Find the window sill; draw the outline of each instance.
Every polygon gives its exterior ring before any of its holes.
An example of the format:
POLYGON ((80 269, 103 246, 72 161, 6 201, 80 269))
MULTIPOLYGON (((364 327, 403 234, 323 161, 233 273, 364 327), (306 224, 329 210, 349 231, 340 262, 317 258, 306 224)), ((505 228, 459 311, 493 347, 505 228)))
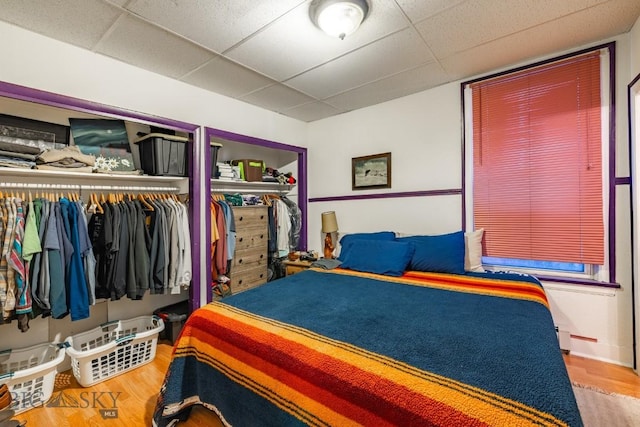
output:
POLYGON ((567 277, 551 276, 539 275, 534 275, 538 280, 546 282, 550 282, 570 284, 590 286, 598 287, 615 288, 621 288, 621 285, 618 283, 604 282, 588 279, 584 279, 567 277))

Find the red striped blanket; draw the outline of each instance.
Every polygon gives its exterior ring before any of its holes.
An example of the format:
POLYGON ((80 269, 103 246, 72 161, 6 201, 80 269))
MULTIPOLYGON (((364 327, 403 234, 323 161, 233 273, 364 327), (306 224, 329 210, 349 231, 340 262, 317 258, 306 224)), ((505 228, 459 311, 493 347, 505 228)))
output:
MULTIPOLYGON (((546 297, 541 287, 533 283, 414 272, 395 278, 340 270, 307 272, 262 287, 263 292, 247 292, 220 302, 211 303, 192 314, 175 346, 173 360, 159 400, 154 423, 165 426, 173 419, 185 418, 192 403, 203 403, 219 412, 225 422, 234 425, 313 425, 332 426, 365 425, 375 426, 412 425, 473 426, 496 425, 510 426, 525 425, 551 426, 580 425, 579 416, 557 345, 549 319, 546 297), (508 364, 487 360, 488 374, 481 365, 470 368, 478 354, 471 353, 462 358, 451 355, 452 366, 447 363, 446 351, 465 351, 465 342, 476 343, 473 334, 485 334, 483 327, 469 331, 468 323, 446 326, 422 325, 420 313, 435 311, 445 324, 453 321, 435 307, 449 304, 450 299, 463 313, 472 312, 465 304, 503 310, 503 306, 514 304, 516 314, 527 308, 537 317, 541 312, 548 330, 530 338, 535 346, 545 341, 547 346, 540 351, 529 350, 527 343, 514 343, 528 348, 531 358, 555 356, 541 365, 550 367, 548 372, 518 373, 508 364), (421 344, 420 334, 441 334, 441 346, 447 347, 446 336, 455 333, 458 345, 449 349, 431 349, 432 340, 421 344), (383 330, 366 328, 377 317, 396 320, 383 330), (510 389, 510 384, 530 379, 530 386, 510 389), (416 329, 396 335, 393 327, 412 326, 416 329), (553 389, 554 402, 539 394, 553 389), (359 334, 371 335, 366 339, 348 339, 359 334), (553 375, 550 381, 540 380, 539 375, 553 375), (517 375, 512 378, 493 378, 498 375, 517 375), (358 327, 359 331, 341 332, 358 327), (293 309, 301 304, 305 309, 293 309), (548 390, 541 388, 547 382, 548 390)), ((513 356, 520 357, 528 352, 516 352, 513 356)), ((477 349, 477 353, 485 353, 488 349, 477 349)))

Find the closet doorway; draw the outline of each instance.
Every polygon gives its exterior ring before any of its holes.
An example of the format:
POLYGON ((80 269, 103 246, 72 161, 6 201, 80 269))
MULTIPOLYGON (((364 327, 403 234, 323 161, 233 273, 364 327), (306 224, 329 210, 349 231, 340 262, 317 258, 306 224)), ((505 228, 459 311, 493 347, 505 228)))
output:
MULTIPOLYGON (((291 172, 296 179, 296 183, 285 191, 288 198, 295 202, 300 210, 301 218, 300 236, 298 249, 303 251, 307 249, 307 148, 277 142, 212 128, 204 127, 204 134, 203 155, 205 159, 202 163, 204 170, 198 175, 203 179, 202 186, 204 194, 223 190, 227 183, 212 178, 213 162, 209 143, 217 143, 222 145, 218 151, 216 161, 221 162, 237 159, 247 159, 264 160, 266 166, 274 168, 283 173, 291 172)), ((247 181, 246 191, 250 192, 256 188, 256 184, 262 184, 267 188, 275 188, 264 182, 253 183, 247 181)), ((210 221, 204 221, 205 233, 202 237, 204 243, 210 238, 210 221)), ((206 267, 205 273, 211 271, 211 263, 210 256, 203 260, 206 267)), ((243 192, 242 188, 232 184, 232 192, 243 192)), ((201 214, 206 215, 206 211, 201 214)))

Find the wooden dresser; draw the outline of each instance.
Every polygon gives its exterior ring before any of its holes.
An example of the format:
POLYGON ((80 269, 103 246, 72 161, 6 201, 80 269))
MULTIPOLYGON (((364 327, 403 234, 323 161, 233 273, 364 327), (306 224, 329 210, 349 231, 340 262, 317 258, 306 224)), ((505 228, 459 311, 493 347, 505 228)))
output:
POLYGON ((268 250, 268 212, 266 206, 232 206, 236 229, 236 245, 230 273, 232 293, 237 293, 264 284, 267 280, 268 250))

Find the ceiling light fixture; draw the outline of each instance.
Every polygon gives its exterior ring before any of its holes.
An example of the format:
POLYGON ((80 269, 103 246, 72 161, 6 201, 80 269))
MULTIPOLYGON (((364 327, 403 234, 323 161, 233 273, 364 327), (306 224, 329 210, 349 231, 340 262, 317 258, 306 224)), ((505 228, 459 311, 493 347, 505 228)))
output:
POLYGON ((313 0, 309 8, 309 12, 312 22, 328 35, 342 39, 356 31, 367 16, 369 10, 369 6, 367 0, 313 0))

